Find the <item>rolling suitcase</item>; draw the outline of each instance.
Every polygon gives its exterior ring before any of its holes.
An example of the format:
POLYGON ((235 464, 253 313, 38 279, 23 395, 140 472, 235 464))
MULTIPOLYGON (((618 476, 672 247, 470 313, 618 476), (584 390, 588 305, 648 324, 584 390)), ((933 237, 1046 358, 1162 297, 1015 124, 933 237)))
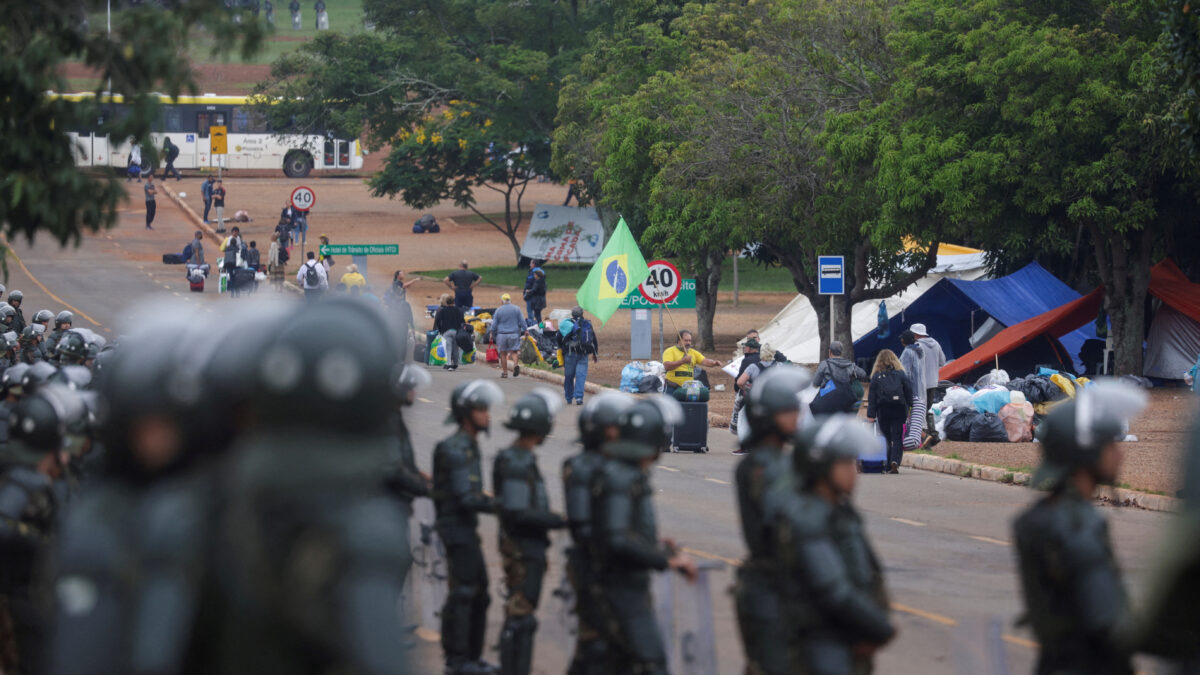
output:
POLYGON ((887 470, 887 442, 882 434, 878 424, 873 424, 873 429, 875 437, 875 444, 862 450, 859 456, 859 464, 862 473, 881 473, 887 470))
POLYGON ((683 452, 708 453, 707 438, 709 428, 708 419, 708 402, 680 402, 684 412, 684 421, 680 424, 675 426, 672 431, 671 452, 683 452))
POLYGON ((189 280, 190 288, 190 292, 203 292, 205 279, 202 276, 197 278, 193 278, 189 280))

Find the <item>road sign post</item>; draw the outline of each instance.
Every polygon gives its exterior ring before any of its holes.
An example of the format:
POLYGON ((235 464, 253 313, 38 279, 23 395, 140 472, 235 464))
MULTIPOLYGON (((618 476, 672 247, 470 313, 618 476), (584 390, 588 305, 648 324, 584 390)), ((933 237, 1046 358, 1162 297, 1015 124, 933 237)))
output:
POLYGON ((659 305, 659 354, 664 352, 664 331, 663 318, 665 306, 679 296, 682 281, 678 269, 670 262, 663 260, 655 260, 648 264, 649 274, 647 278, 638 288, 640 294, 648 303, 659 305))
POLYGON ((835 340, 836 310, 835 296, 845 294, 845 279, 844 256, 818 256, 818 291, 820 295, 830 295, 830 344, 835 340))

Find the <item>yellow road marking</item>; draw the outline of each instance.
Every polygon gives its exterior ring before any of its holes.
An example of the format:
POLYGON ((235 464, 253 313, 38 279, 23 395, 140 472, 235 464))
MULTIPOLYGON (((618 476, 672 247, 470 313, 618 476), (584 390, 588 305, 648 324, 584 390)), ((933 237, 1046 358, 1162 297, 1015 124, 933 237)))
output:
POLYGON ((439 642, 441 636, 440 632, 421 627, 416 629, 415 633, 418 638, 428 642, 439 642))
POLYGON ((986 543, 989 543, 998 545, 1007 546, 1012 545, 1006 541, 983 536, 969 535, 970 538, 986 543))
POLYGON ((680 472, 680 470, 679 469, 663 465, 657 465, 659 469, 660 469, 671 472, 680 472))
POLYGON ((921 522, 898 517, 890 517, 891 520, 904 524, 916 527, 924 527, 927 525, 921 522))
POLYGON ((1017 636, 1006 634, 1002 636, 1002 641, 1015 645, 1033 649, 1037 649, 1039 645, 1037 642, 1017 636))
POLYGON ((729 485, 730 483, 726 481, 709 477, 707 477, 703 480, 710 482, 722 485, 729 485))
POLYGON ((739 567, 743 564, 741 560, 726 557, 691 548, 681 547, 679 550, 690 555, 701 558, 723 562, 733 567, 739 567))
POLYGON ((101 327, 102 324, 75 307, 68 303, 52 292, 34 276, 13 249, 9 245, 8 252, 17 263, 21 269, 37 287, 57 302, 73 312, 73 313, 82 317, 97 327, 101 327))
POLYGON ((948 626, 953 627, 958 625, 958 621, 952 618, 942 615, 914 608, 898 603, 893 602, 890 606, 895 611, 923 618, 933 622, 948 626))
POLYGON ((416 399, 424 403, 433 403, 433 401, 429 399, 421 397, 419 397, 416 399))

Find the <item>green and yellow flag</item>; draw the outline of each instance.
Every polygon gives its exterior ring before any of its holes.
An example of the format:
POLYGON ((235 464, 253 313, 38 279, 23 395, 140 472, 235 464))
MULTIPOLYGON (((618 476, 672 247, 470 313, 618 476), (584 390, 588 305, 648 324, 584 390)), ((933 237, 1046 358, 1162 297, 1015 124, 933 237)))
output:
POLYGON ((623 299, 637 288, 649 275, 648 267, 626 223, 622 218, 577 294, 578 305, 605 323, 619 307, 623 299))

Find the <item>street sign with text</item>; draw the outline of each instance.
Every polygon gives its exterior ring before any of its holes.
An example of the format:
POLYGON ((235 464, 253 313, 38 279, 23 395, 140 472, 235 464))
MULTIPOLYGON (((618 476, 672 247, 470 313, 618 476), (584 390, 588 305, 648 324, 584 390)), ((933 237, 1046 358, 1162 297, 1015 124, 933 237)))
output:
POLYGON ((818 256, 818 290, 820 295, 841 295, 845 294, 844 256, 818 256))
POLYGON ((348 244, 346 245, 324 245, 320 246, 320 254, 324 256, 333 255, 349 255, 353 256, 366 255, 399 255, 399 248, 398 244, 367 244, 363 245, 355 244, 348 244))

